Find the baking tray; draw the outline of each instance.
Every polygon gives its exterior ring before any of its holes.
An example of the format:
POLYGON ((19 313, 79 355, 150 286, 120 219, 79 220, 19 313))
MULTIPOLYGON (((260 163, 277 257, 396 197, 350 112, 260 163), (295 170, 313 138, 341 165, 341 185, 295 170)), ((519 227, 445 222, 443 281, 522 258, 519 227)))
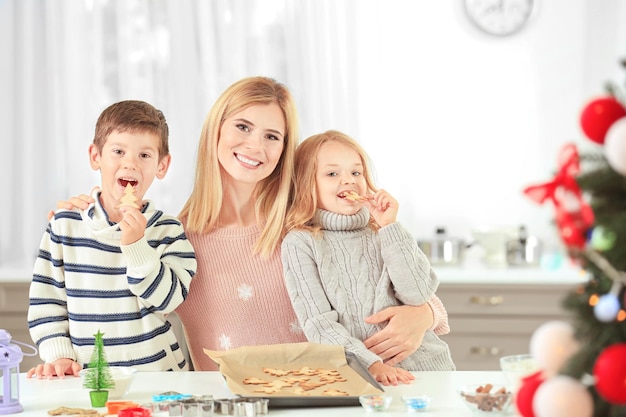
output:
MULTIPOLYGON (((239 395, 238 397, 244 399, 265 398, 269 399, 268 408, 285 408, 308 407, 327 407, 350 406, 360 405, 359 396, 344 396, 340 397, 324 396, 262 396, 252 396, 248 395, 244 396, 239 395)), ((371 375, 360 360, 353 354, 346 351, 345 354, 347 364, 366 381, 374 387, 384 392, 383 388, 371 375)))

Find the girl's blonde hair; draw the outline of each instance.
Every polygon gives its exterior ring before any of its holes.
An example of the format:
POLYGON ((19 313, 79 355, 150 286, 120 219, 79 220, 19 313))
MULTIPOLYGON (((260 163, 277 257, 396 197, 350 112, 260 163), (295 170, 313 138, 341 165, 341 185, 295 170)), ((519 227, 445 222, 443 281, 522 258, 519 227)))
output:
MULTIPOLYGON (((286 231, 295 229, 308 230, 315 234, 319 233, 320 225, 315 223, 315 214, 318 208, 317 201, 316 174, 317 170, 317 156, 322 146, 329 142, 335 142, 345 145, 359 153, 363 166, 363 175, 369 192, 376 192, 369 158, 366 152, 354 139, 339 131, 330 130, 323 133, 311 136, 302 142, 298 147, 295 154, 294 191, 293 200, 287 216, 286 231)), ((377 230, 378 228, 374 220, 370 217, 370 226, 377 230)))
POLYGON ((292 184, 295 149, 298 141, 298 118, 294 99, 286 86, 269 77, 249 77, 234 83, 223 92, 211 109, 204 122, 198 146, 194 185, 192 191, 179 216, 185 224, 187 233, 207 233, 216 228, 223 202, 223 194, 222 171, 218 159, 217 150, 221 128, 226 119, 250 106, 277 103, 284 115, 286 128, 283 151, 276 168, 268 177, 260 181, 255 188, 255 209, 257 220, 262 228, 261 234, 254 248, 255 252, 267 257, 278 248, 283 237, 285 217, 292 184))

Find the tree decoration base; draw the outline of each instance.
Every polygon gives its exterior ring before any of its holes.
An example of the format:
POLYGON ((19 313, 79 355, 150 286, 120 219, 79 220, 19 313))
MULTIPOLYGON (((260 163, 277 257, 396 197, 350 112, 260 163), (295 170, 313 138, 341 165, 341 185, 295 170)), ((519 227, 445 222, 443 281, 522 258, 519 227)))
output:
POLYGON ((108 390, 95 390, 89 392, 91 402, 91 406, 97 408, 101 407, 105 407, 107 402, 109 393, 108 390))

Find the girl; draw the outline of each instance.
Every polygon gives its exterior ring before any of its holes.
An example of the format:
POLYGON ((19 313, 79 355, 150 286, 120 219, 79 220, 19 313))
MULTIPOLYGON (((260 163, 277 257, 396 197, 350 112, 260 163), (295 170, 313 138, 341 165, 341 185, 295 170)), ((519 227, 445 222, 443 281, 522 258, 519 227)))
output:
POLYGON ((421 305, 431 300, 434 311, 445 310, 435 295, 438 281, 426 257, 418 247, 415 239, 397 221, 398 203, 388 192, 375 189, 372 181, 367 156, 358 143, 346 135, 336 131, 329 131, 309 138, 299 145, 295 158, 295 196, 286 221, 288 233, 282 242, 282 256, 286 286, 297 316, 308 340, 319 343, 341 345, 361 359, 375 378, 384 385, 409 382, 414 378, 409 371, 455 370, 447 344, 435 335, 448 333, 447 323, 426 332, 420 347, 395 367, 385 363, 383 359, 368 349, 362 341, 384 328, 384 324, 368 324, 365 320, 372 313, 391 306, 410 305, 421 305))

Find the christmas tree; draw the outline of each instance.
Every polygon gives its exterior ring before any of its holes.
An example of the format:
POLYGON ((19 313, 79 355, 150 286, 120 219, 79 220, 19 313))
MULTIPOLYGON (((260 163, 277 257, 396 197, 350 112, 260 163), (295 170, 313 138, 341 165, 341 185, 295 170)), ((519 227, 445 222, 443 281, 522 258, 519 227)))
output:
POLYGON ((95 334, 94 349, 88 365, 83 385, 86 388, 97 391, 100 391, 115 387, 115 383, 111 374, 104 350, 103 334, 100 330, 95 334))
MULTIPOLYGON (((607 95, 591 101, 583 110, 580 121, 585 136, 597 145, 598 150, 579 156, 575 146, 567 143, 560 155, 559 171, 552 182, 527 187, 524 192, 537 202, 552 201, 556 211, 555 223, 571 258, 578 263, 589 279, 565 297, 562 305, 571 315, 571 340, 566 336, 555 337, 557 326, 552 326, 549 342, 536 332, 531 341, 531 353, 535 345, 537 355, 547 357, 541 349, 568 352, 555 364, 544 359, 543 370, 525 379, 517 395, 518 411, 525 417, 626 417, 626 177, 626 103, 619 87, 608 82, 607 95), (550 372, 551 365, 555 365, 554 372, 550 372)), ((626 69, 626 60, 621 65, 626 69)))

